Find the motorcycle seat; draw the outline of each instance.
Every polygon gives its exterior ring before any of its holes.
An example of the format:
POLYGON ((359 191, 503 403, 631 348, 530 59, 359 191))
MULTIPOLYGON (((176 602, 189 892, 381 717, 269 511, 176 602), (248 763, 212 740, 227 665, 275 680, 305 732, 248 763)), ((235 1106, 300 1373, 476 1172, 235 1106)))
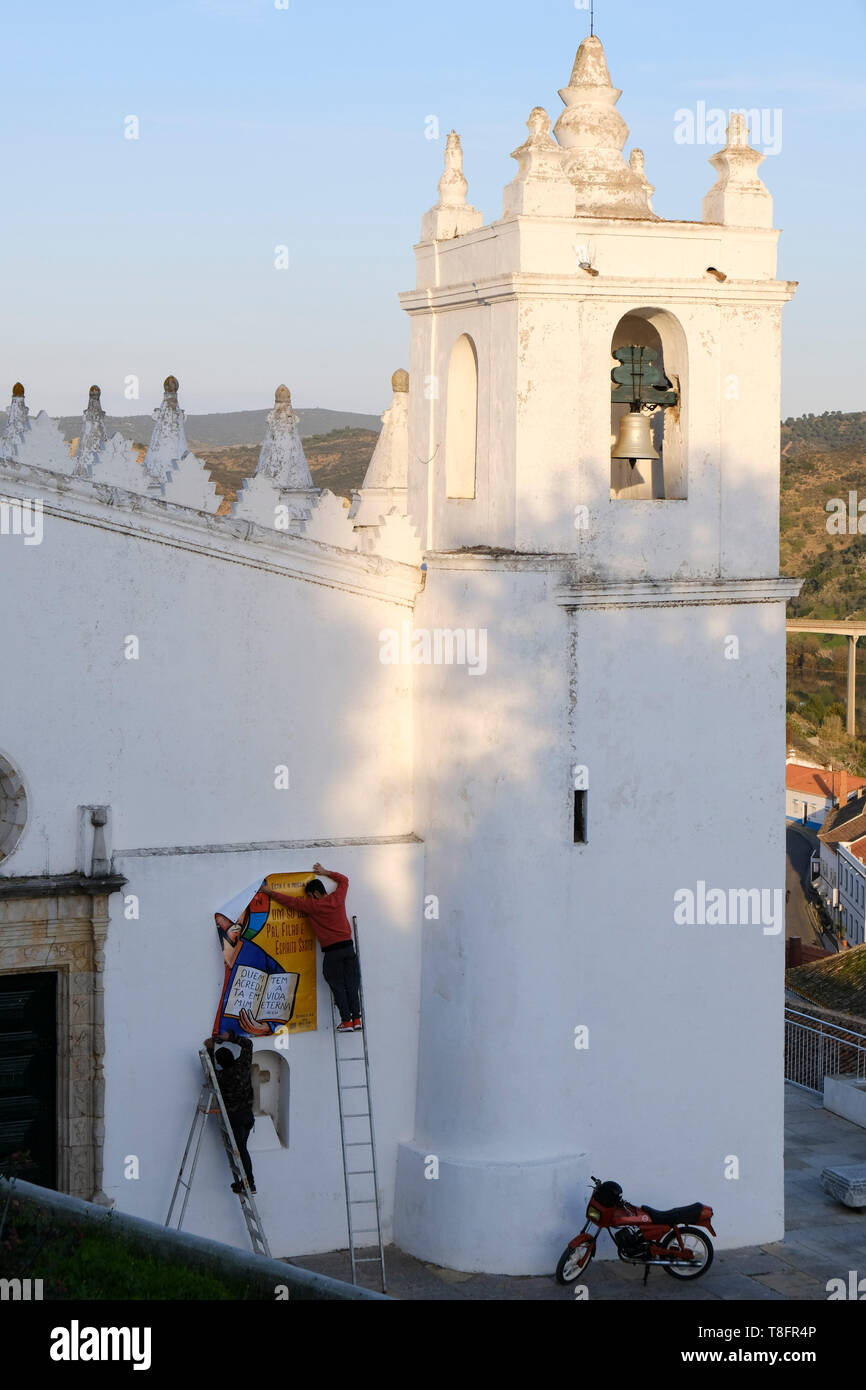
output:
POLYGON ((654 1223, 668 1226, 692 1224, 700 1219, 704 1204, 697 1202, 692 1204, 680 1206, 667 1210, 657 1210, 646 1204, 643 1207, 654 1223))

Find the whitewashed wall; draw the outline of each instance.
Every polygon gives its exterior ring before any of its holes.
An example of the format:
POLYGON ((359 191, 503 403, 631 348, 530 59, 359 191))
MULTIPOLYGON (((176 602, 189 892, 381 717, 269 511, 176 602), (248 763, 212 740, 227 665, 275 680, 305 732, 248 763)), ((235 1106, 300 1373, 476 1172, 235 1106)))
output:
POLYGON ((761 925, 677 926, 673 894, 702 880, 710 886, 784 890, 783 824, 778 803, 778 731, 784 710, 784 610, 781 604, 647 606, 639 595, 606 609, 569 612, 557 602, 558 571, 517 567, 517 561, 452 556, 433 565, 418 621, 452 627, 459 620, 488 628, 489 674, 475 679, 456 669, 425 670, 419 699, 429 733, 426 757, 418 759, 419 817, 427 847, 426 892, 440 895, 441 920, 425 924, 419 1092, 415 1143, 400 1150, 397 1239, 416 1255, 466 1268, 543 1273, 582 1222, 589 1172, 620 1181, 629 1197, 662 1207, 701 1199, 717 1209, 720 1247, 779 1239, 782 1232, 782 1005, 784 933, 765 935, 761 925), (573 844, 572 769, 577 762, 589 768, 588 844, 573 844), (438 1155, 440 1180, 424 1180, 423 1158, 438 1155), (740 636, 740 659, 724 659, 729 634, 740 636), (589 1028, 589 1049, 575 1049, 575 1027, 589 1028), (723 1176, 729 1155, 739 1160, 739 1179, 723 1176), (742 803, 742 768, 749 768, 750 797, 742 803), (463 846, 472 845, 471 873, 463 846))
MULTIPOLYGON (((412 1135, 419 1008, 421 845, 365 845, 329 849, 192 855, 122 856, 115 863, 143 904, 140 921, 125 921, 115 909, 106 952, 106 1073, 107 1115, 103 1189, 123 1209, 159 1222, 165 1218, 200 1083, 197 1049, 210 1030, 224 979, 211 912, 247 883, 270 872, 309 869, 318 857, 349 876, 348 911, 358 916, 385 1230, 391 1231, 397 1142, 412 1135), (140 1179, 125 1180, 123 1167, 129 1154, 140 1157, 140 1179)), ((251 1140, 260 1214, 274 1255, 287 1256, 346 1247, 347 1238, 329 990, 321 978, 321 954, 317 949, 318 1029, 291 1037, 284 1058, 290 1071, 289 1147, 257 1153, 251 1140)), ((209 1123, 185 1225, 189 1230, 245 1247, 248 1242, 214 1120, 209 1123)), ((254 1051, 273 1050, 274 1039, 254 1039, 254 1051)))
MULTIPOLYGON (((46 507, 43 544, 25 547, 18 536, 0 540, 4 674, 3 749, 25 776, 29 825, 4 874, 66 873, 78 868, 77 805, 107 804, 114 863, 138 901, 138 920, 126 920, 120 895, 113 898, 105 968, 106 1058, 106 1135, 104 1189, 123 1209, 164 1220, 196 1094, 199 1072, 196 1051, 212 1024, 224 974, 212 913, 250 881, 271 872, 310 868, 317 858, 350 875, 349 907, 361 924, 385 1220, 390 1229, 397 1141, 412 1134, 419 995, 422 848, 413 838, 411 667, 381 664, 379 632, 407 617, 418 578, 408 568, 299 541, 243 538, 244 529, 139 501, 135 509, 102 504, 83 483, 56 493, 41 479, 46 507), (275 790, 274 771, 280 763, 289 767, 289 790, 275 790), (140 1179, 122 1176, 127 1155, 139 1157, 140 1179), (139 660, 124 659, 125 641, 139 640, 139 660)), ((256 1156, 263 1217, 277 1255, 328 1249, 347 1243, 328 989, 320 984, 319 1031, 290 1038, 290 1147, 256 1156)), ((190 1229, 244 1245, 246 1239, 215 1134, 210 1135, 190 1211, 190 1229)), ((4 491, 34 496, 34 482, 7 470, 4 491)))

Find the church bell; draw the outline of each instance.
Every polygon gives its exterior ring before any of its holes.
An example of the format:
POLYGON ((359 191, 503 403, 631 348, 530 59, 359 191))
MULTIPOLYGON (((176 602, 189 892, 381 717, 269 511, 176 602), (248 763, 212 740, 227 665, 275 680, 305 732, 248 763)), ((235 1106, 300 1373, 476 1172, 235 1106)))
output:
POLYGON ((612 451, 612 458, 628 459, 633 466, 637 459, 656 459, 660 457, 653 444, 649 416, 633 409, 622 417, 617 440, 612 451))

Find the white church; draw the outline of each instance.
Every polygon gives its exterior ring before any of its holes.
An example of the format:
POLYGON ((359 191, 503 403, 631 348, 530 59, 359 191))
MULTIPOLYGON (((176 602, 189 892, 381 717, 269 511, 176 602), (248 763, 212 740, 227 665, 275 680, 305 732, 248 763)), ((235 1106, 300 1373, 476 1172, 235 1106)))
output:
MULTIPOLYGON (((775 890, 784 884, 784 822, 776 804, 784 734, 785 604, 799 585, 778 575, 780 315, 796 286, 776 278, 778 232, 743 115, 733 114, 698 221, 658 218, 641 150, 631 148, 600 40, 582 42, 556 118, 534 107, 495 221, 471 205, 458 135, 448 135, 438 201, 422 218, 415 286, 400 297, 409 319, 409 371, 397 370, 376 453, 352 506, 312 485, 287 388, 279 387, 257 468, 226 516, 206 468, 187 448, 176 379, 169 376, 145 457, 107 429, 94 386, 74 451, 16 383, 0 442, 0 638, 4 694, 0 741, 0 1044, 8 1085, 0 1101, 0 1149, 31 1153, 38 1183, 163 1222, 201 1079, 197 1051, 212 1022, 224 974, 212 913, 255 879, 323 864, 349 875, 348 912, 358 918, 385 1238, 423 1260, 463 1271, 546 1274, 582 1222, 590 1172, 620 1181, 628 1198, 662 1207, 699 1200, 712 1205, 721 1248, 778 1240, 783 1234, 783 940, 761 920, 684 924, 674 907, 683 890, 775 890)), ((261 1114, 252 1143, 261 1218, 277 1257, 345 1249, 347 1235, 329 995, 318 964, 318 1026, 277 1051, 272 1038, 255 1038, 261 1114)), ((248 1239, 215 1130, 201 1157, 185 1227, 241 1247, 248 1239)))

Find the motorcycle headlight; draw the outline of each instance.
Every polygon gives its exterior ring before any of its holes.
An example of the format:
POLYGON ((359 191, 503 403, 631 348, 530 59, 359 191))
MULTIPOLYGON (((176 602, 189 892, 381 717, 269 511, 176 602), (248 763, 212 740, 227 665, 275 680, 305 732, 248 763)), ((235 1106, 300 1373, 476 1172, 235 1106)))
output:
POLYGON ((596 1222, 600 1221, 600 1213, 594 1206, 588 1206, 587 1213, 588 1218, 596 1222))

